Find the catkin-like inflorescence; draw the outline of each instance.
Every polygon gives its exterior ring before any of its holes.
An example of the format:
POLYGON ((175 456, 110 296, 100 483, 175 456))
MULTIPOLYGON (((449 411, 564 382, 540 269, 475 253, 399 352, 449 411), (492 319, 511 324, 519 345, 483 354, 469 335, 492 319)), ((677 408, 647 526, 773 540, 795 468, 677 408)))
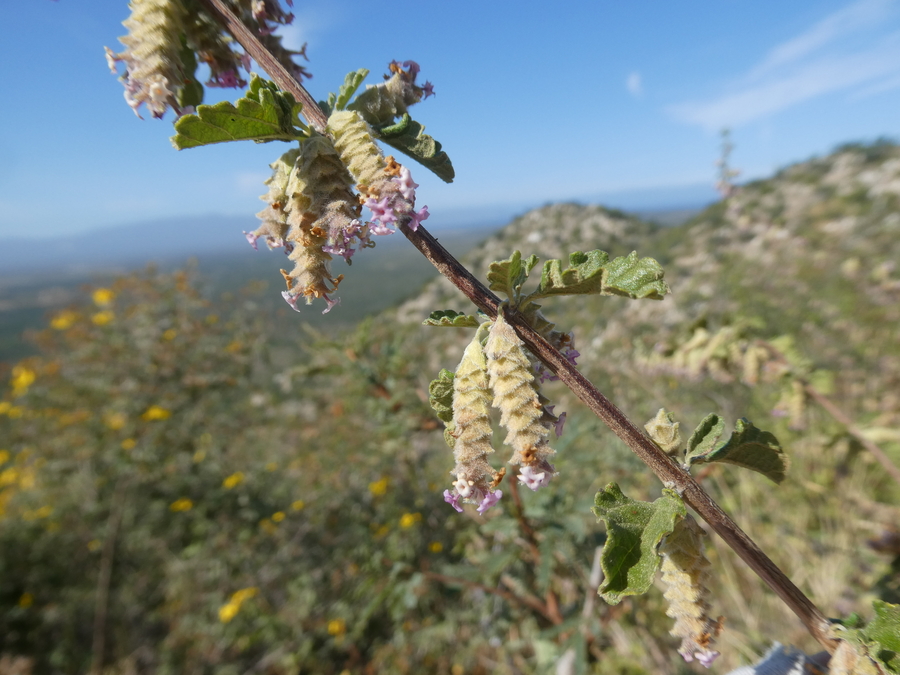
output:
POLYGON ((315 135, 304 142, 288 182, 287 197, 288 242, 294 247, 289 255, 295 266, 291 272, 283 272, 288 286, 284 298, 296 309, 297 298, 305 297, 308 305, 315 298, 324 298, 328 304, 327 312, 336 302, 329 297, 343 277, 332 278, 329 264, 332 256, 327 251, 335 237, 343 241, 348 234, 359 231, 358 205, 350 186, 352 181, 329 139, 319 135, 315 135))
POLYGON ((111 69, 115 73, 115 63, 121 61, 126 65, 126 72, 121 78, 125 87, 125 97, 128 104, 139 115, 139 107, 145 104, 155 118, 162 117, 169 107, 177 108, 174 91, 183 83, 185 75, 179 53, 187 12, 180 0, 132 0, 130 4, 131 14, 123 24, 130 32, 119 39, 127 48, 117 55, 107 48, 106 53, 111 69))
POLYGON ((532 368, 522 342, 500 312, 493 324, 485 347, 490 386, 494 394, 493 405, 501 411, 500 424, 509 431, 504 442, 514 450, 510 463, 524 466, 518 479, 533 489, 544 486, 555 473, 548 460, 555 452, 549 445, 549 428, 543 420, 545 412, 539 400, 532 368))
POLYGON ((374 184, 388 179, 385 173, 387 165, 380 149, 376 143, 371 129, 358 112, 349 110, 335 111, 329 118, 326 130, 333 136, 336 150, 358 184, 364 188, 368 188, 374 184))
POLYGON ((359 111, 368 123, 378 127, 391 124, 397 118, 405 114, 409 107, 431 94, 431 85, 427 82, 425 87, 420 87, 415 83, 419 68, 418 64, 412 61, 406 61, 402 65, 396 62, 389 64, 393 74, 382 83, 375 85, 368 85, 364 91, 359 94, 349 108, 359 111))
POLYGON ((459 509, 457 502, 461 499, 468 502, 483 504, 488 496, 494 504, 499 497, 495 495, 493 489, 497 474, 485 458, 494 451, 491 443, 492 431, 490 416, 491 394, 489 388, 487 368, 479 331, 466 349, 453 381, 453 399, 452 403, 454 428, 452 434, 456 440, 453 446, 456 465, 452 472, 457 478, 453 485, 453 491, 445 491, 445 499, 459 509))
MULTIPOLYGON (((253 247, 257 249, 257 240, 262 238, 270 249, 285 246, 290 250, 287 240, 289 225, 287 215, 292 204, 288 192, 290 179, 300 152, 298 148, 287 152, 269 166, 273 169, 273 175, 264 182, 268 187, 267 193, 259 198, 267 203, 267 207, 255 215, 262 221, 262 225, 251 233, 244 233, 253 247)), ((308 209, 308 204, 302 208, 303 212, 308 209)))
POLYGON ((687 662, 697 660, 708 668, 719 653, 711 649, 711 645, 722 629, 721 618, 713 619, 709 616, 708 589, 707 585, 710 578, 710 564, 703 552, 703 542, 704 532, 689 514, 685 519, 678 523, 673 532, 660 544, 662 579, 667 588, 664 595, 669 604, 666 614, 676 620, 671 634, 682 639, 679 652, 687 662))

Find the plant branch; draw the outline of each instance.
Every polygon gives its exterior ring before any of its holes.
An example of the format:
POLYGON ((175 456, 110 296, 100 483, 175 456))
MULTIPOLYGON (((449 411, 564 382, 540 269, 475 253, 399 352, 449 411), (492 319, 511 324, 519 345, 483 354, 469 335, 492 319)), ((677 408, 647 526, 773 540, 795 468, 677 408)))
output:
MULTIPOLYGON (((831 635, 829 622, 819 610, 712 499, 689 473, 685 472, 660 449, 516 312, 506 309, 505 316, 529 350, 555 374, 654 472, 664 485, 677 491, 682 497, 737 554, 792 610, 815 638, 831 653, 838 643, 831 635)), ((399 228, 407 238, 429 261, 479 308, 491 318, 496 318, 500 303, 497 297, 457 260, 421 225, 414 232, 408 227, 409 217, 401 217, 398 222, 399 228)), ((199 0, 220 21, 278 85, 304 103, 302 113, 314 127, 324 129, 325 117, 312 98, 281 64, 274 60, 264 47, 219 0, 199 0)), ((467 582, 463 583, 500 595, 496 590, 467 582)), ((433 578, 445 580, 441 575, 428 574, 433 578)))
POLYGON ((198 0, 216 21, 223 25, 235 39, 283 91, 291 93, 297 102, 302 104, 301 113, 316 130, 323 133, 327 123, 327 119, 315 100, 295 79, 287 70, 225 4, 222 0, 198 0))

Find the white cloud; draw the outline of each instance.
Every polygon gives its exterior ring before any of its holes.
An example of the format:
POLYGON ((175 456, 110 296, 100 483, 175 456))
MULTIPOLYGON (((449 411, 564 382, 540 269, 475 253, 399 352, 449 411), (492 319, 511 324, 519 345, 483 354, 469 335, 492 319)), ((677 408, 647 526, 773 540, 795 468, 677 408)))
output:
POLYGON ((640 73, 636 71, 629 74, 626 80, 626 88, 633 96, 638 97, 642 96, 643 92, 643 88, 642 77, 640 73))
POLYGON ((731 91, 709 100, 686 102, 670 106, 668 110, 676 119, 712 130, 744 124, 825 94, 868 84, 876 80, 891 82, 900 74, 900 32, 876 33, 887 23, 886 18, 897 5, 897 0, 858 0, 816 23, 804 32, 772 49, 756 66, 732 85, 731 91), (852 48, 842 45, 842 41, 854 43, 852 48))

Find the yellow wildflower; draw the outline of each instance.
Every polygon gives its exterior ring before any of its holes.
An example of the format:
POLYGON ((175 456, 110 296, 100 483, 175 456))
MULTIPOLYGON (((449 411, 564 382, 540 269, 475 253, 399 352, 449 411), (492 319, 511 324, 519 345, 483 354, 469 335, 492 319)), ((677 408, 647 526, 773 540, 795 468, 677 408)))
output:
POLYGON ((346 631, 346 622, 342 619, 334 619, 329 621, 327 625, 327 630, 330 635, 338 636, 343 635, 346 631))
POLYGON ((94 539, 87 543, 87 547, 89 551, 94 552, 100 549, 103 543, 98 539, 94 539))
POLYGON ((156 405, 151 405, 142 415, 142 419, 146 421, 161 420, 168 419, 171 415, 171 411, 156 405))
POLYGON ((439 553, 443 550, 443 546, 441 542, 434 541, 429 544, 429 548, 430 552, 435 553, 439 553))
POLYGON ((238 612, 242 604, 247 600, 257 595, 258 591, 258 587, 249 587, 236 591, 232 595, 228 602, 219 609, 219 618, 222 623, 227 623, 231 621, 238 612))
POLYGON ((421 521, 422 517, 420 513, 405 513, 400 520, 400 527, 406 529, 410 528, 417 522, 421 521))
POLYGON ((259 524, 260 528, 264 530, 267 534, 274 535, 277 531, 277 526, 268 518, 260 520, 259 524))
POLYGON ((239 352, 243 346, 241 342, 236 340, 228 344, 225 349, 228 352, 232 354, 239 352))
POLYGON ((19 477, 19 470, 14 467, 10 467, 1 472, 0 473, 0 487, 17 484, 19 477))
POLYGON ((103 310, 92 315, 91 320, 95 325, 99 326, 103 326, 108 324, 112 322, 114 318, 114 313, 110 310, 103 310))
POLYGON ((177 331, 174 329, 169 329, 164 332, 162 336, 164 340, 169 341, 174 340, 177 335, 177 331))
POLYGON ((185 498, 181 498, 170 504, 170 510, 174 512, 182 512, 191 510, 193 506, 192 500, 185 498))
POLYGON ((244 481, 244 476, 243 472, 236 472, 225 478, 222 484, 224 488, 229 490, 232 489, 244 481))
POLYGON ((0 464, 6 463, 10 459, 10 455, 9 451, 5 450, 0 450, 0 464))
POLYGON ((53 329, 61 331, 66 330, 76 323, 78 318, 78 314, 70 310, 66 310, 59 313, 51 319, 50 325, 53 329))
POLYGON ((370 493, 374 496, 382 496, 387 493, 388 483, 388 479, 385 477, 377 481, 370 483, 368 487, 370 493))
POLYGON ((93 291, 92 296, 93 301, 97 306, 104 307, 110 304, 116 295, 115 292, 110 289, 104 288, 99 288, 93 291))
POLYGON ((21 364, 12 367, 12 375, 11 379, 12 393, 14 397, 20 396, 26 393, 29 388, 36 378, 36 372, 30 368, 21 364))
POLYGON ((302 510, 305 506, 305 502, 302 500, 295 500, 291 505, 291 509, 295 511, 298 511, 302 510))
POLYGON ((34 597, 31 593, 25 592, 20 597, 18 601, 18 606, 24 609, 30 607, 34 601, 34 597))
POLYGON ((128 438, 123 440, 121 444, 121 448, 127 451, 133 449, 136 445, 136 440, 132 438, 128 438))
POLYGON ((4 414, 8 413, 12 406, 10 402, 6 401, 2 401, 1 403, 0 401, 0 414, 4 414))
POLYGON ((271 516, 272 521, 278 523, 284 520, 286 516, 285 512, 280 511, 275 513, 271 516))
POLYGON ((22 417, 24 413, 23 407, 19 406, 13 406, 7 409, 6 415, 11 419, 14 419, 22 417))
POLYGON ((194 464, 199 464, 204 460, 206 456, 206 451, 202 449, 199 449, 194 452, 192 460, 194 464))
POLYGON ((226 623, 230 622, 239 611, 239 606, 238 604, 230 602, 220 607, 218 614, 221 622, 226 623))

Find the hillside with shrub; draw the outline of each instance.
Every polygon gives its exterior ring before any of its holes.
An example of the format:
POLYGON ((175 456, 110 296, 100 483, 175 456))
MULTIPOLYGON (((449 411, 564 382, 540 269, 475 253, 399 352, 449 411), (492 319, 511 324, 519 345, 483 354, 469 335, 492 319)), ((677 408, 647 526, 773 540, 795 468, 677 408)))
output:
MULTIPOLYGON (((6 368, 0 411, 0 674, 17 666, 24 673, 509 673, 627 673, 693 673, 676 653, 661 589, 611 607, 596 596, 604 531, 590 511, 596 491, 614 480, 634 499, 654 499, 662 488, 637 459, 559 384, 547 383, 546 392, 569 415, 564 434, 555 442, 558 477, 536 494, 507 482, 500 508, 456 514, 442 499, 454 461, 429 401, 429 384, 442 368, 455 369, 470 333, 420 325, 433 309, 472 310, 444 280, 428 284, 415 298, 370 318, 348 334, 310 327, 286 331, 263 310, 258 287, 221 297, 199 292, 204 283, 189 273, 146 272, 94 288, 78 303, 55 314, 36 338, 37 353, 6 368)), ((870 615, 872 598, 900 602, 900 554, 895 526, 900 520, 900 485, 889 470, 900 458, 900 147, 879 143, 848 146, 747 185, 683 225, 667 229, 597 206, 558 204, 527 212, 462 260, 478 275, 517 246, 546 260, 598 248, 620 257, 634 250, 661 262, 673 293, 660 302, 616 297, 547 301, 542 311, 563 330, 573 330, 582 370, 630 417, 641 424, 665 406, 688 431, 714 409, 723 413, 729 431, 741 416, 776 434, 792 463, 784 484, 722 464, 694 472, 716 499, 808 595, 831 616, 870 615)), ((713 612, 726 618, 716 673, 755 660, 775 640, 814 652, 818 648, 792 614, 712 535, 708 553, 714 569, 713 612)), ((353 268, 342 291, 353 292, 353 268)))

